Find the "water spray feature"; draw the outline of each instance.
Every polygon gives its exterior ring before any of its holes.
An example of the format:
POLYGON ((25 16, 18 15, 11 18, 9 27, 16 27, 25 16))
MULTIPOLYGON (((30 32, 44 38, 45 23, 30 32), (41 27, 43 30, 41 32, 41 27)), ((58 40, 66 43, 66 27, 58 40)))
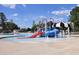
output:
MULTIPOLYGON (((54 41, 59 40, 63 40, 63 37, 65 40, 65 38, 69 39, 70 37, 70 33, 69 29, 68 24, 65 25, 68 25, 64 27, 67 27, 66 32, 67 30, 67 35, 65 31, 61 29, 61 25, 60 24, 62 23, 57 23, 56 26, 50 27, 49 28, 47 24, 48 22, 46 18, 44 18, 43 17, 42 22, 41 24, 44 24, 40 26, 43 26, 38 28, 40 29, 38 30, 34 33, 28 36, 27 35, 23 37, 19 38, 16 39, 25 39, 30 40, 31 39, 36 40, 38 37, 39 39, 38 40, 41 40, 41 38, 46 39, 43 41, 49 42, 53 40, 56 40, 54 41), (58 28, 57 29, 57 27, 58 27, 58 28), (42 30, 41 31, 41 29, 42 29, 42 30), (50 39, 51 39, 51 40, 50 41, 50 39)), ((55 24, 54 22, 53 24, 55 24)), ((53 22, 53 21, 52 20, 52 22, 53 22)), ((49 22, 49 24, 50 24, 50 23, 49 22)))

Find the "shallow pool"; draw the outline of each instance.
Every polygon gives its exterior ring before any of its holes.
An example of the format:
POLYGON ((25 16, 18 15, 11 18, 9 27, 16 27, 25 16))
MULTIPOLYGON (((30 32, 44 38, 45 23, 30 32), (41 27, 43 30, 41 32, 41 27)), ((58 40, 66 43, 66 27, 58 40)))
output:
MULTIPOLYGON (((61 38, 54 38, 56 37, 52 38, 44 37, 30 38, 24 38, 30 36, 33 34, 29 33, 17 33, 19 34, 9 35, 2 35, 2 38, 1 39, 8 41, 19 42, 43 42, 49 40, 51 41, 55 40, 53 41, 58 40, 64 40, 61 38)), ((1 37, 1 34, 0 36, 1 37)))
POLYGON ((31 33, 18 33, 20 34, 8 35, 0 35, 0 38, 4 40, 16 42, 26 42, 31 41, 29 42, 33 41, 31 42, 35 41, 38 41, 45 40, 45 38, 26 38, 24 37, 28 37, 32 35, 31 33))

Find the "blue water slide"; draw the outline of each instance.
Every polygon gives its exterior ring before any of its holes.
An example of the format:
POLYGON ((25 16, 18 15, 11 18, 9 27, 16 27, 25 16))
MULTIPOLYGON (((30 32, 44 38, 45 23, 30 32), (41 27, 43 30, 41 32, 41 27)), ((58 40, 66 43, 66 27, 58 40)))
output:
POLYGON ((42 36, 43 37, 48 37, 46 36, 50 37, 54 37, 58 35, 59 34, 59 30, 57 29, 52 29, 54 30, 49 30, 45 32, 42 36))

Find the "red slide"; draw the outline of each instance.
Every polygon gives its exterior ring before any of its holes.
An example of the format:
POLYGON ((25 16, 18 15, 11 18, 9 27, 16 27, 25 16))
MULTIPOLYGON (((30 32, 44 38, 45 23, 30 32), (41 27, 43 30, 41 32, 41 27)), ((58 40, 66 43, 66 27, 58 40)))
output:
POLYGON ((39 35, 41 35, 45 33, 43 32, 37 32, 35 33, 31 36, 22 38, 18 38, 16 39, 21 39, 30 38, 34 38, 38 36, 39 35))
POLYGON ((26 38, 34 38, 38 36, 39 35, 43 34, 43 32, 36 32, 36 33, 29 37, 26 38))

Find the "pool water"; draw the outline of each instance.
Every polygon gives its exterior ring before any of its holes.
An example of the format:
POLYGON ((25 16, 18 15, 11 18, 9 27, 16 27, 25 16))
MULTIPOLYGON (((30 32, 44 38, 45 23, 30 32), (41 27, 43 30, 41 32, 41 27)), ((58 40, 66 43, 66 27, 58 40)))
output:
POLYGON ((28 37, 32 35, 31 33, 18 33, 20 34, 9 35, 5 35, 5 38, 3 34, 2 38, 3 36, 3 40, 11 41, 18 42, 26 42, 31 41, 29 42, 37 41, 46 40, 42 37, 43 38, 26 38, 24 37, 28 37))
MULTIPOLYGON (((6 35, 6 37, 3 38, 3 40, 7 40, 7 41, 13 41, 13 42, 42 42, 48 40, 48 38, 45 37, 39 37, 39 38, 24 38, 33 35, 31 33, 19 33, 19 34, 14 34, 14 35, 6 35), (21 39, 20 38, 21 38, 21 39)), ((52 38, 51 40, 53 40, 54 39, 54 40, 60 40, 60 39, 58 39, 57 38, 55 39, 55 38, 52 38)), ((3 36, 5 36, 3 35, 3 36)), ((50 39, 49 40, 50 40, 50 39)))
POLYGON ((26 36, 27 37, 33 35, 30 33, 18 33, 20 34, 16 34, 14 35, 21 36, 26 36))

